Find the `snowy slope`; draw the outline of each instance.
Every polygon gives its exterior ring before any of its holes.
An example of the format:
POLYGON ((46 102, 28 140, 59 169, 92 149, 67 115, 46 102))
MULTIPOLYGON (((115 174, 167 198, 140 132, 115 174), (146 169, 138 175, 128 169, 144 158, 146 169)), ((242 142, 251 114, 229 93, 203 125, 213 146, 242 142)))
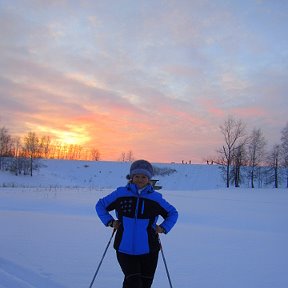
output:
MULTIPOLYGON (((7 173, 0 172, 0 186, 44 187, 91 187, 101 189, 105 188, 112 189, 115 187, 120 186, 127 182, 126 175, 128 174, 131 163, 123 162, 115 162, 101 161, 97 162, 85 161, 46 160, 41 160, 42 166, 39 171, 35 171, 33 176, 25 176, 21 175, 17 176, 7 173)), ((225 185, 221 177, 219 168, 215 165, 179 164, 174 163, 170 164, 154 163, 152 165, 160 169, 167 168, 177 171, 169 175, 163 176, 156 175, 154 178, 159 180, 159 185, 168 190, 203 189, 217 188, 225 185)))
MULTIPOLYGON (((188 165, 183 165, 181 170, 182 190, 162 188, 161 192, 167 200, 174 204, 179 211, 179 220, 174 229, 167 235, 160 235, 174 288, 188 288, 192 287, 211 288, 288 288, 288 248, 288 191, 284 189, 230 189, 222 188, 205 190, 195 187, 200 179, 206 179, 210 186, 218 186, 219 177, 212 173, 207 176, 206 166, 197 165, 193 167, 193 176, 188 174, 188 165)), ((102 166, 84 167, 80 164, 54 162, 53 169, 41 169, 38 176, 33 177, 33 187, 27 187, 20 181, 21 187, 8 188, 4 187, 0 188, 0 225, 1 229, 0 240, 0 288, 88 288, 112 231, 102 225, 95 213, 94 206, 99 198, 111 191, 110 186, 126 183, 125 176, 130 166, 124 163, 114 165, 111 161, 107 167, 102 166), (89 185, 90 176, 94 185, 89 185), (98 179, 98 189, 94 178, 98 179), (98 177, 98 173, 105 176, 98 177)), ((115 258, 115 251, 110 246, 93 287, 99 288, 114 288, 121 287, 122 275, 115 258)), ((160 257, 153 288, 165 288, 169 286, 164 266, 160 257)), ((172 176, 161 178, 162 184, 173 185, 172 176)), ((3 172, 1 176, 8 183, 12 178, 3 172)))

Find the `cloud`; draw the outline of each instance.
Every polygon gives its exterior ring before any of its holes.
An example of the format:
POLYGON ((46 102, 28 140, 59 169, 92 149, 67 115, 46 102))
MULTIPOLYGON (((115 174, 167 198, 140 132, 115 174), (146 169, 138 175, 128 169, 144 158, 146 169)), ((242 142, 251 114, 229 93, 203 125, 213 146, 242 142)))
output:
POLYGON ((201 161, 207 152, 211 153, 221 140, 218 128, 228 114, 242 117, 254 126, 264 126, 267 137, 275 140, 277 132, 287 121, 287 38, 287 18, 284 12, 287 4, 266 1, 251 3, 249 7, 241 2, 206 1, 131 1, 48 1, 19 1, 13 0, 0 7, 0 95, 2 114, 0 121, 18 135, 34 129, 42 133, 50 133, 58 137, 62 134, 68 139, 79 138, 88 145, 97 146, 105 159, 114 159, 125 150, 133 150, 136 155, 164 161, 175 161, 186 158, 201 161))

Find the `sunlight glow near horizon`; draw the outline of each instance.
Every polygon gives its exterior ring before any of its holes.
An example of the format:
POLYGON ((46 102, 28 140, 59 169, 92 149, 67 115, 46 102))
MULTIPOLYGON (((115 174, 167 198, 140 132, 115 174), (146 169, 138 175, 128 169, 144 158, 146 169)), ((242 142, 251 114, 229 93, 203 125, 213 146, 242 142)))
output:
MULTIPOLYGON (((91 138, 88 133, 88 132, 83 129, 83 127, 79 127, 74 125, 67 125, 62 129, 51 129, 50 127, 44 126, 36 126, 32 128, 32 125, 31 128, 31 132, 35 132, 38 137, 46 136, 50 137, 53 142, 59 143, 62 145, 73 145, 86 146, 89 142, 91 138)), ((24 136, 26 135, 21 135, 24 136)))
POLYGON ((57 133, 55 133, 60 142, 68 144, 80 145, 84 145, 89 142, 90 137, 81 133, 82 132, 68 131, 60 131, 57 133), (58 133, 58 138, 57 136, 58 133))

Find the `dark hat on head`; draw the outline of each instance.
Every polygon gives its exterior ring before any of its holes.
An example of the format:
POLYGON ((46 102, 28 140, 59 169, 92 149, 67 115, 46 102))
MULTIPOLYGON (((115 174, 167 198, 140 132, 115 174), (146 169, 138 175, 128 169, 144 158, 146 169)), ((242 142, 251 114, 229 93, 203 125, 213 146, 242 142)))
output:
POLYGON ((144 160, 137 160, 131 164, 130 171, 130 176, 132 179, 133 175, 140 174, 146 175, 150 180, 153 177, 154 173, 152 165, 148 161, 144 160))

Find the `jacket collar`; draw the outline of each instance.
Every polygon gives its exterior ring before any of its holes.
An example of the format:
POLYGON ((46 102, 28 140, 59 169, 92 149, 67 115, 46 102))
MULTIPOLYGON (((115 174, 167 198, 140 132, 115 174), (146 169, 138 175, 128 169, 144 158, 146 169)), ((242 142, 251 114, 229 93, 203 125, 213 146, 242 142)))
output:
MULTIPOLYGON (((136 184, 132 183, 128 183, 126 187, 134 194, 138 194, 138 190, 139 190, 136 184)), ((151 184, 148 184, 141 192, 141 194, 145 194, 154 192, 153 191, 153 188, 151 184)))

